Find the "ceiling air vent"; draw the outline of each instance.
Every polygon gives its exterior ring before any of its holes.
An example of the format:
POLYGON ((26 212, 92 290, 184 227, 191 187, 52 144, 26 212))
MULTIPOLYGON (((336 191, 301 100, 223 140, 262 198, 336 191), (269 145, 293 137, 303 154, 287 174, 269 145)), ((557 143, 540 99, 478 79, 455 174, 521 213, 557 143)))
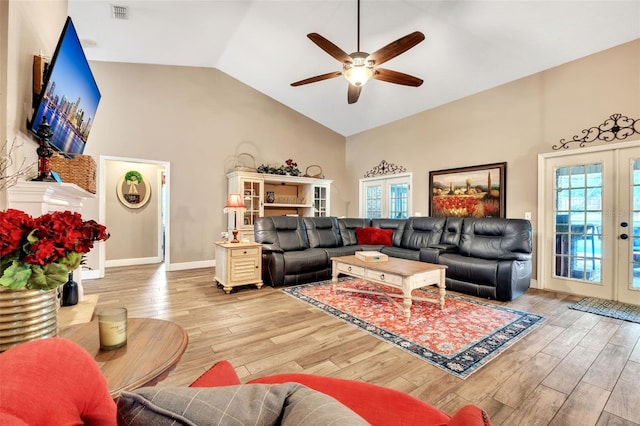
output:
POLYGON ((111 4, 112 13, 112 17, 115 19, 128 19, 128 9, 126 6, 112 5, 111 4))

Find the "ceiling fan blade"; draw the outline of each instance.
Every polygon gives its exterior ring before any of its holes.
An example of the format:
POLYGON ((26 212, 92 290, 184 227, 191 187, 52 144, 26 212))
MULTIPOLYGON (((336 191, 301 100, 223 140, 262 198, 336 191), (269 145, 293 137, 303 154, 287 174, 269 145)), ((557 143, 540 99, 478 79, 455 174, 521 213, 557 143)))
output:
POLYGON ((317 33, 311 33, 306 36, 322 49, 330 55, 339 61, 343 63, 348 62, 352 62, 352 58, 345 52, 333 43, 317 33))
POLYGON ((378 80, 397 84, 416 87, 420 86, 423 82, 423 80, 413 76, 403 73, 387 69, 381 68, 377 68, 372 78, 378 80))
POLYGON ((332 72, 312 77, 292 83, 291 82, 291 86, 295 86, 294 87, 307 84, 321 81, 329 79, 343 75, 341 74, 343 73, 338 71, 336 72, 332 72))
POLYGON ((416 31, 386 45, 370 55, 367 59, 375 62, 375 65, 379 65, 407 51, 425 39, 424 34, 418 31, 416 31))
POLYGON ((361 90, 362 86, 355 86, 349 83, 348 88, 348 104, 352 104, 357 102, 360 95, 361 90))

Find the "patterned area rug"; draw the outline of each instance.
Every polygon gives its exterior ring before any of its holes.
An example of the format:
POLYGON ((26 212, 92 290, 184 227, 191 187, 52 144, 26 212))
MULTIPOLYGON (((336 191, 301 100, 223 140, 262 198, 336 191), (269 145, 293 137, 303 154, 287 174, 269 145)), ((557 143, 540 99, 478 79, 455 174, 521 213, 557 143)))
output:
POLYGON ((640 323, 640 306, 607 300, 587 297, 576 303, 568 307, 572 309, 595 314, 637 323, 640 323))
MULTIPOLYGON (((355 326, 460 378, 464 379, 544 321, 545 317, 452 295, 447 293, 444 311, 437 304, 413 300, 410 323, 406 322, 403 313, 384 296, 358 293, 341 290, 334 292, 330 281, 314 283, 285 288, 282 291, 307 303, 335 317, 355 326)), ((375 290, 370 283, 360 279, 347 278, 340 281, 340 286, 366 290, 375 290)), ((414 290, 414 296, 435 298, 438 292, 428 289, 414 290)), ((400 293, 397 289, 384 286, 384 291, 400 293)))

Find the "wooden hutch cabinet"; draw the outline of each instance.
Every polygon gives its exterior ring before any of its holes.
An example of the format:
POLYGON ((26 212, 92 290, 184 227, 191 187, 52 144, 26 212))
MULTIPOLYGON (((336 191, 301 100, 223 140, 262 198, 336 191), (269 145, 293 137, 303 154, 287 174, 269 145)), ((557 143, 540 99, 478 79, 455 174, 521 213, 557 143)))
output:
MULTIPOLYGON (((239 231, 239 238, 254 241, 254 230, 253 226, 257 217, 285 215, 310 216, 324 217, 330 215, 330 196, 332 180, 296 176, 274 175, 240 171, 235 171, 227 174, 228 182, 228 193, 239 193, 243 195, 246 209, 243 213, 238 213, 237 227, 239 231)), ((229 215, 228 226, 230 233, 233 228, 233 215, 229 215)))

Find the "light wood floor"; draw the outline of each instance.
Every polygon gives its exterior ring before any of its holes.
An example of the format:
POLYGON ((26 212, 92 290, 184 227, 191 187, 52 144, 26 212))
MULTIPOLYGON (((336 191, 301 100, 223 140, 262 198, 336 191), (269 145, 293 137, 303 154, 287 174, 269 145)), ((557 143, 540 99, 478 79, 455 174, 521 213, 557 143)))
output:
POLYGON ((228 295, 213 284, 213 268, 166 273, 161 265, 109 268, 104 279, 83 281, 86 294, 100 294, 98 308, 108 306, 126 306, 131 317, 152 317, 176 321, 188 331, 190 340, 188 348, 176 369, 159 386, 186 386, 217 361, 227 359, 232 363, 243 380, 281 372, 304 372, 361 380, 397 389, 410 394, 451 414, 467 403, 477 404, 487 410, 494 425, 640 425, 640 325, 567 309, 578 297, 532 289, 507 306, 542 315, 547 319, 542 325, 464 381, 282 293, 279 289, 247 287, 228 295))

